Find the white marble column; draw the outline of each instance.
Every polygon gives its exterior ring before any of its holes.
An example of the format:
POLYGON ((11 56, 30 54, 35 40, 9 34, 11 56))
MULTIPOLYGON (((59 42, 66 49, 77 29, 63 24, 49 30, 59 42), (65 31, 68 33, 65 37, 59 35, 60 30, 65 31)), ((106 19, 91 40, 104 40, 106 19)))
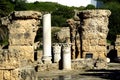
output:
POLYGON ((53 59, 54 57, 53 61, 54 63, 58 63, 60 61, 61 57, 61 45, 60 47, 59 43, 54 43, 53 46, 53 59))
POLYGON ((63 56, 63 69, 66 70, 71 70, 71 45, 72 44, 64 43, 62 48, 63 56))
POLYGON ((51 14, 47 14, 43 15, 43 63, 51 63, 51 57, 52 59, 51 54, 51 14))

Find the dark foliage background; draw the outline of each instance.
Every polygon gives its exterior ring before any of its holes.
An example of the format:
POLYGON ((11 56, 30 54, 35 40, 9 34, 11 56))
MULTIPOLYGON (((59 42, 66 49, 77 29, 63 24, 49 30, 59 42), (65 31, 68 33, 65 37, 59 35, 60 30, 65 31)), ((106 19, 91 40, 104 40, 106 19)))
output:
MULTIPOLYGON (((63 27, 67 26, 66 21, 68 19, 73 17, 74 15, 74 10, 78 10, 93 9, 109 9, 112 13, 109 20, 110 20, 109 23, 109 33, 107 38, 108 42, 113 43, 115 42, 116 36, 118 34, 120 34, 120 0, 97 0, 99 1, 103 1, 104 5, 98 8, 94 8, 96 7, 92 5, 88 5, 87 7, 79 6, 81 7, 70 7, 62 5, 57 3, 49 2, 39 2, 37 1, 33 3, 27 3, 27 1, 25 0, 0 0, 0 18, 8 15, 10 12, 15 11, 28 10, 32 10, 39 11, 43 13, 48 12, 52 14, 52 26, 59 27, 63 27)), ((1 35, 3 34, 3 31, 0 31, 1 35)), ((2 38, 0 38, 0 39, 4 39, 2 38)))

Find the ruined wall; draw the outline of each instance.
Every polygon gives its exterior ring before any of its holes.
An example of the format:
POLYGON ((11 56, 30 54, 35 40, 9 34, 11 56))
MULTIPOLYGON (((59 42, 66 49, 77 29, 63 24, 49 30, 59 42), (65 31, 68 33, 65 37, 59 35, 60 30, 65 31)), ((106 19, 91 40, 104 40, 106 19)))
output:
POLYGON ((54 33, 54 37, 53 37, 57 42, 62 43, 66 43, 64 42, 70 43, 70 31, 69 27, 63 27, 59 29, 60 30, 54 33))
POLYGON ((34 61, 34 41, 38 27, 40 24, 40 20, 41 14, 40 12, 32 11, 14 11, 16 12, 12 12, 10 15, 6 17, 1 19, 2 25, 4 25, 8 27, 9 39, 8 38, 9 44, 8 50, 3 50, 0 54, 1 63, 0 64, 0 79, 3 80, 35 80, 35 74, 33 74, 34 72, 34 67, 32 65, 34 61))
POLYGON ((70 27, 71 33, 71 41, 73 45, 72 46, 72 53, 73 51, 72 55, 73 59, 76 58, 82 58, 91 57, 97 59, 98 57, 103 58, 105 58, 105 54, 107 53, 106 50, 106 38, 109 30, 108 27, 108 21, 109 23, 108 17, 110 16, 111 12, 108 10, 86 10, 78 12, 77 13, 77 17, 76 15, 74 19, 70 19, 67 21, 70 27))

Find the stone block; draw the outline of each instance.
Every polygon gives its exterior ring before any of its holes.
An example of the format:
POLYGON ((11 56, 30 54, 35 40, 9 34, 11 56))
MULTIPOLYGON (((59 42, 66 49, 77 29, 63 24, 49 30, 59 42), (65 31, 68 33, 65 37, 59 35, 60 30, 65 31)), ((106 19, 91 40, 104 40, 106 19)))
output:
MULTIPOLYGON (((82 36, 83 40, 87 39, 92 40, 93 39, 97 39, 98 38, 97 34, 93 32, 93 33, 89 31, 90 32, 85 31, 87 32, 83 32, 83 38, 82 36)), ((89 30, 89 29, 88 28, 88 30, 89 30)))
POLYGON ((39 18, 43 15, 39 12, 37 11, 15 11, 10 14, 11 15, 13 19, 41 19, 39 18))
POLYGON ((36 33, 38 29, 38 24, 40 24, 39 21, 33 19, 31 20, 17 20, 12 23, 14 24, 11 24, 8 26, 9 30, 9 34, 10 32, 9 37, 9 44, 12 45, 33 45, 34 44, 34 40, 36 35, 36 33))
POLYGON ((3 69, 14 69, 18 67, 19 67, 18 55, 17 55, 13 53, 11 53, 7 51, 8 52, 4 51, 2 52, 4 53, 0 54, 1 58, 0 59, 1 62, 0 65, 1 63, 0 68, 3 69))
POLYGON ((97 52, 99 58, 104 59, 106 58, 106 52, 104 51, 102 52, 97 52))
POLYGON ((47 66, 47 70, 50 71, 55 70, 59 70, 59 64, 57 63, 51 63, 53 64, 48 64, 47 66))
POLYGON ((34 62, 34 49, 33 49, 33 46, 9 46, 9 50, 10 52, 13 52, 19 55, 18 59, 19 58, 21 64, 24 65, 25 64, 26 65, 34 62), (24 64, 21 63, 24 63, 24 64), (26 63, 26 64, 25 64, 26 63))
POLYGON ((91 40, 90 41, 90 46, 94 46, 98 45, 98 40, 97 39, 93 39, 91 40))
POLYGON ((27 65, 26 67, 16 68, 18 69, 11 70, 11 77, 10 75, 11 80, 36 80, 37 76, 36 77, 36 73, 34 69, 35 68, 33 68, 29 66, 29 68, 27 65))
POLYGON ((11 80, 20 80, 19 77, 19 70, 17 69, 13 69, 15 70, 11 70, 11 80))
POLYGON ((78 14, 78 16, 82 15, 84 19, 85 18, 89 18, 98 17, 103 17, 110 16, 111 12, 108 10, 83 10, 85 11, 80 11, 78 14))
POLYGON ((0 80, 3 80, 3 70, 0 70, 0 80))
POLYGON ((20 45, 18 46, 22 45, 21 46, 27 45, 28 46, 34 45, 34 37, 32 37, 32 35, 30 33, 16 33, 8 35, 10 36, 9 41, 11 46, 20 45), (29 36, 27 37, 25 37, 26 34, 29 36))
POLYGON ((3 80, 11 80, 10 75, 11 77, 10 71, 8 70, 4 70, 3 73, 3 80))
POLYGON ((106 52, 107 51, 106 46, 96 46, 96 51, 99 52, 106 52))
POLYGON ((98 45, 101 46, 106 46, 106 42, 107 44, 106 39, 99 39, 98 41, 98 45))
POLYGON ((29 31, 33 31, 34 28, 36 32, 37 28, 38 30, 38 26, 40 23, 40 21, 34 19, 31 19, 27 20, 17 20, 13 21, 13 23, 9 25, 8 24, 8 28, 10 31, 9 30, 10 34, 12 32, 13 33, 18 32, 18 33, 22 31, 23 32, 29 31), (19 30, 20 29, 22 30, 19 30))
POLYGON ((83 51, 89 51, 89 44, 90 46, 89 40, 83 40, 82 43, 82 47, 83 51))
POLYGON ((92 52, 96 52, 96 46, 89 46, 89 51, 92 52))
POLYGON ((107 37, 107 35, 103 33, 98 33, 97 35, 99 39, 106 39, 107 37))
POLYGON ((86 52, 90 50, 89 46, 84 46, 84 44, 82 48, 83 52, 85 51, 86 52))

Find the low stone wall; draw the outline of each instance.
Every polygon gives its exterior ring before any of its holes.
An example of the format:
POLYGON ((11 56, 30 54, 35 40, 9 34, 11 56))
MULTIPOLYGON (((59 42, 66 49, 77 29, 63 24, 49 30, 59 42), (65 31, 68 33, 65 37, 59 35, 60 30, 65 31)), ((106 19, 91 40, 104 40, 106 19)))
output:
MULTIPOLYGON (((106 69, 107 67, 107 63, 105 59, 75 59, 77 60, 72 60, 71 63, 71 70, 81 70, 94 69, 106 69)), ((38 72, 45 71, 51 71, 60 70, 64 70, 62 67, 62 63, 54 63, 50 64, 40 64, 37 66, 38 72)))
POLYGON ((51 64, 40 64, 36 66, 37 68, 37 70, 38 72, 43 71, 48 71, 59 70, 59 64, 57 63, 53 63, 51 64))
POLYGON ((18 55, 13 53, 11 53, 7 50, 4 50, 0 52, 0 80, 35 80, 36 76, 35 77, 35 72, 34 68, 35 67, 27 66, 25 66, 26 65, 26 64, 21 65, 19 61, 18 55), (21 66, 24 66, 24 67, 21 66))

